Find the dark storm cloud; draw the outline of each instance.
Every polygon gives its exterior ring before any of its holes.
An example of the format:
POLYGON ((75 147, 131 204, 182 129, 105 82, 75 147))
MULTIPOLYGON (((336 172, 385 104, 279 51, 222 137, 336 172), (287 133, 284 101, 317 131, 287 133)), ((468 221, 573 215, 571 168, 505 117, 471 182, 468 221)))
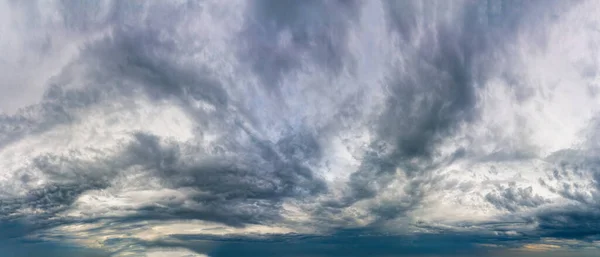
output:
MULTIPOLYGON (((406 164, 406 160, 415 157, 427 159, 433 152, 438 141, 452 132, 456 125, 473 119, 474 89, 478 74, 473 74, 473 67, 486 46, 489 32, 476 26, 475 33, 468 33, 460 27, 441 27, 425 38, 425 43, 413 52, 416 61, 408 77, 396 77, 389 81, 390 94, 387 110, 380 119, 379 129, 380 141, 392 142, 391 154, 384 154, 386 145, 375 143, 371 152, 361 165, 360 171, 351 175, 351 193, 339 203, 333 203, 325 208, 342 208, 362 199, 372 198, 392 180, 390 176, 400 167, 411 176, 432 167, 425 159, 420 165, 406 164)), ((242 151, 256 152, 240 159, 223 159, 216 155, 208 163, 180 166, 178 147, 163 149, 156 144, 159 139, 139 133, 136 142, 126 150, 114 169, 122 169, 135 164, 151 168, 172 187, 190 187, 211 191, 211 196, 195 199, 199 202, 207 202, 206 210, 173 210, 150 208, 142 209, 142 216, 155 216, 159 218, 197 215, 201 218, 225 222, 229 224, 260 223, 262 219, 270 220, 277 216, 281 198, 315 194, 324 191, 324 185, 311 176, 312 171, 301 163, 320 158, 319 144, 313 134, 300 132, 273 143, 256 140, 256 144, 242 151), (260 207, 246 212, 240 210, 249 203, 258 203, 260 207)), ((64 90, 59 86, 52 87, 47 93, 48 104, 40 108, 52 122, 69 122, 69 111, 96 103, 103 98, 98 88, 115 90, 127 94, 134 94, 136 88, 130 88, 121 81, 133 81, 142 86, 146 93, 155 99, 176 98, 184 105, 189 98, 206 101, 216 107, 222 117, 244 115, 224 112, 230 102, 224 87, 207 73, 193 71, 176 63, 173 57, 180 48, 173 38, 159 37, 164 28, 174 26, 179 22, 176 18, 158 22, 150 20, 140 27, 127 26, 129 21, 112 7, 106 14, 118 26, 112 36, 88 45, 82 55, 80 65, 87 67, 86 74, 94 84, 84 90, 64 90)), ((251 62, 256 72, 273 88, 281 74, 298 67, 300 56, 307 53, 325 68, 339 71, 346 50, 345 41, 346 28, 357 15, 358 2, 348 1, 331 2, 311 1, 301 2, 259 1, 249 7, 244 36, 250 48, 242 51, 242 56, 251 62), (283 30, 290 30, 293 48, 275 52, 277 38, 283 30), (309 19, 310 13, 330 13, 336 10, 334 15, 317 15, 319 19, 309 19), (253 58, 250 53, 259 54, 253 58)), ((405 188, 408 198, 396 203, 374 208, 373 213, 383 219, 389 219, 415 207, 426 192, 420 189, 423 179, 416 179, 405 188)), ((392 7, 387 15, 401 34, 411 34, 403 28, 414 26, 392 7)), ((69 24, 79 24, 74 30, 92 29, 84 22, 94 15, 76 16, 64 19, 69 24)), ((222 151, 241 151, 235 142, 225 142, 222 151)), ((245 128, 229 123, 222 123, 233 133, 241 133, 245 128)), ((86 177, 76 180, 86 185, 86 177)), ((89 24, 103 24, 91 20, 89 24)), ((10 129, 19 128, 15 123, 10 129)), ((193 112, 200 117, 204 114, 193 112)))
POLYGON ((518 211, 523 208, 532 208, 537 207, 550 202, 550 201, 538 195, 535 195, 531 186, 525 188, 516 186, 516 183, 510 183, 508 187, 506 187, 499 185, 496 188, 493 193, 488 193, 485 197, 487 201, 494 205, 497 209, 504 209, 509 211, 514 212, 518 211))
POLYGON ((541 236, 572 239, 579 239, 598 240, 600 237, 600 210, 597 206, 590 206, 573 205, 558 209, 550 209, 542 212, 533 218, 538 222, 538 231, 541 236))
POLYGON ((302 68, 302 60, 305 55, 321 69, 325 69, 334 74, 342 69, 345 62, 344 58, 348 58, 347 45, 347 31, 349 26, 358 14, 359 1, 351 0, 318 1, 312 0, 304 1, 282 0, 261 0, 252 2, 248 7, 245 28, 242 33, 241 37, 243 41, 240 48, 240 58, 250 64, 254 72, 259 75, 265 84, 272 89, 277 90, 280 78, 287 73, 302 68), (281 38, 286 36, 282 33, 289 33, 288 45, 280 45, 281 38))
MULTIPOLYGON (((571 201, 569 204, 560 208, 552 208, 540 210, 532 219, 538 223, 538 233, 544 236, 572 239, 589 240, 597 240, 600 236, 600 227, 598 222, 600 218, 600 171, 598 167, 599 161, 597 151, 593 146, 596 142, 591 142, 592 147, 582 151, 574 150, 567 150, 556 152, 546 159, 554 164, 547 170, 545 178, 540 178, 539 183, 551 191, 571 201)), ((591 137, 597 136, 597 132, 593 131, 591 137)))
MULTIPOLYGON (((155 100, 174 99, 184 108, 201 120, 203 113, 196 112, 186 106, 189 99, 206 101, 217 108, 219 117, 213 121, 232 133, 252 138, 253 144, 249 146, 227 139, 211 152, 198 151, 192 154, 209 156, 199 162, 185 163, 181 160, 180 148, 192 146, 180 145, 159 146, 160 138, 142 133, 135 135, 135 141, 124 149, 119 155, 97 160, 93 163, 80 163, 76 157, 58 156, 42 156, 37 158, 30 169, 37 169, 50 177, 51 181, 47 187, 21 198, 8 199, 3 202, 3 216, 11 215, 24 208, 41 208, 44 214, 29 214, 27 218, 41 219, 69 207, 83 193, 88 190, 105 188, 129 167, 140 165, 150 170, 151 174, 163 180, 166 187, 175 188, 193 188, 206 193, 193 196, 191 200, 199 204, 194 208, 182 207, 180 202, 166 203, 163 207, 151 206, 144 207, 135 215, 123 220, 143 220, 196 219, 214 221, 236 226, 269 222, 279 219, 280 204, 283 199, 314 195, 325 190, 324 184, 312 174, 304 162, 319 159, 321 154, 319 143, 312 132, 302 131, 292 133, 275 142, 267 142, 255 137, 242 124, 226 122, 244 114, 225 111, 229 104, 228 96, 222 85, 205 73, 187 68, 176 63, 179 47, 172 39, 163 39, 159 35, 160 30, 177 24, 176 16, 157 24, 146 24, 137 27, 127 26, 128 21, 120 14, 119 8, 109 8, 108 15, 116 27, 112 35, 86 45, 77 61, 70 68, 76 65, 82 67, 80 76, 90 83, 81 89, 67 89, 63 84, 73 83, 68 70, 54 80, 60 83, 47 90, 43 103, 29 112, 38 113, 39 119, 27 119, 25 115, 5 116, 7 122, 2 125, 8 133, 2 133, 8 140, 36 132, 43 132, 55 125, 73 122, 74 118, 73 112, 110 99, 111 94, 134 96, 138 87, 155 100)), ((75 30, 85 30, 94 29, 81 20, 94 19, 88 15, 69 16, 71 11, 66 10, 65 22, 75 30)), ((25 170, 21 179, 27 180, 29 175, 25 170)), ((88 21, 95 26, 102 25, 95 21, 88 21)))
POLYGON ((29 192, 28 195, 22 198, 6 199, 0 201, 0 219, 9 219, 28 218, 35 223, 39 222, 43 223, 47 222, 43 218, 48 218, 59 212, 68 209, 80 194, 87 190, 99 188, 92 185, 83 184, 55 184, 29 192), (36 214, 36 212, 40 212, 44 212, 41 214, 36 214), (24 213, 19 213, 19 211, 24 211, 24 213))
POLYGON ((96 76, 101 83, 94 86, 111 87, 110 82, 121 86, 119 90, 125 93, 134 94, 138 86, 142 87, 148 95, 156 100, 179 98, 184 102, 189 98, 208 102, 220 110, 226 107, 228 103, 228 97, 222 85, 214 79, 206 72, 198 71, 198 67, 186 67, 176 63, 174 56, 179 56, 179 52, 174 41, 161 39, 160 30, 132 28, 123 28, 115 31, 113 36, 89 46, 82 60, 92 62, 85 64, 90 66, 92 76, 96 76), (137 82, 133 86, 122 83, 129 81, 137 82))
POLYGON ((280 201, 287 197, 305 197, 324 191, 324 184, 312 175, 312 171, 301 163, 310 157, 317 147, 310 135, 297 135, 287 139, 283 139, 274 145, 266 142, 258 142, 249 149, 256 154, 246 154, 232 159, 215 156, 198 163, 181 163, 177 146, 165 149, 158 145, 158 138, 148 135, 138 134, 136 143, 131 146, 125 154, 130 156, 131 160, 155 170, 160 178, 164 179, 168 186, 176 188, 195 188, 207 194, 197 195, 191 199, 203 205, 199 209, 189 210, 180 210, 175 206, 169 206, 165 208, 149 208, 141 210, 141 216, 178 219, 185 218, 196 218, 221 222, 231 225, 238 226, 250 223, 260 223, 273 221, 279 217, 280 201))
MULTIPOLYGON (((21 238, 53 228, 71 224, 95 224, 103 220, 109 220, 110 224, 124 226, 123 234, 129 230, 128 224, 139 222, 190 220, 215 221, 226 225, 241 227, 250 224, 267 224, 280 220, 281 202, 286 198, 301 198, 315 194, 325 190, 322 182, 312 176, 311 171, 302 165, 300 161, 318 156, 314 139, 308 134, 290 136, 275 144, 257 142, 251 150, 257 154, 253 156, 246 155, 227 159, 218 155, 196 162, 187 162, 182 159, 181 152, 185 145, 159 143, 161 139, 155 136, 140 133, 134 136, 137 139, 115 156, 90 163, 84 163, 64 157, 44 156, 35 160, 35 168, 43 171, 53 182, 43 188, 31 191, 26 196, 0 200, 0 225, 18 224, 19 229, 5 228, 3 234, 12 238, 21 238), (172 189, 192 188, 202 192, 185 199, 194 203, 191 207, 178 200, 163 199, 157 204, 148 205, 137 208, 135 214, 116 217, 109 212, 95 211, 91 217, 73 218, 55 218, 56 214, 69 209, 80 196, 88 190, 103 189, 134 165, 142 165, 154 177, 161 179, 164 186, 172 189)), ((20 247, 25 247, 26 243, 19 243, 20 247)), ((25 174, 21 179, 28 180, 25 174)), ((138 242, 136 246, 144 246, 138 242)), ((113 242, 116 244, 128 242, 113 242)))
POLYGON ((395 143, 397 150, 391 157, 399 160, 414 157, 428 157, 435 152, 436 143, 452 134, 459 124, 472 121, 477 118, 475 90, 482 85, 486 78, 486 68, 495 62, 492 51, 502 52, 504 41, 519 31, 501 29, 509 22, 513 23, 519 21, 527 4, 510 5, 501 1, 496 2, 507 8, 494 11, 488 9, 490 5, 495 5, 496 1, 488 3, 484 1, 466 3, 460 15, 454 23, 439 22, 434 19, 438 16, 443 17, 454 6, 460 4, 456 2, 432 2, 422 3, 406 1, 387 1, 387 17, 391 24, 391 31, 405 37, 410 63, 407 67, 408 71, 391 77, 387 82, 390 95, 387 105, 387 111, 382 115, 379 127, 382 140, 395 143), (414 50, 410 40, 417 34, 421 34, 420 44, 414 50), (416 24, 416 18, 421 15, 428 16, 423 25, 416 24), (502 17, 502 25, 485 21, 502 17), (430 30, 425 30, 423 26, 435 26, 430 30))
POLYGON ((554 2, 550 4, 538 5, 531 1, 483 1, 465 2, 464 6, 459 2, 431 1, 427 2, 409 1, 385 1, 390 32, 399 34, 404 41, 400 51, 408 57, 407 71, 392 75, 387 83, 390 96, 387 103, 387 111, 380 117, 379 132, 382 141, 395 142, 396 152, 390 157, 400 160, 413 157, 430 157, 441 139, 446 138, 454 133, 458 125, 476 120, 479 116, 475 91, 484 85, 489 75, 489 71, 501 61, 497 56, 507 49, 506 45, 529 23, 534 23, 549 16, 554 2), (453 22, 439 21, 446 15, 453 14, 450 9, 460 7, 459 13, 453 22), (418 46, 414 45, 416 35, 420 35, 418 46))
POLYGON ((24 237, 48 229, 63 225, 87 221, 75 218, 57 217, 57 214, 68 210, 82 194, 90 190, 95 190, 107 188, 120 168, 116 165, 112 166, 100 160, 96 162, 82 162, 75 157, 44 155, 33 159, 32 165, 19 171, 19 181, 13 181, 17 185, 21 184, 26 185, 35 177, 31 170, 43 172, 51 182, 41 187, 29 190, 26 194, 2 198, 0 202, 0 224, 16 224, 22 229, 10 233, 20 232, 13 237, 24 237))
MULTIPOLYGON (((63 1, 65 27, 81 33, 113 26, 113 33, 83 47, 81 55, 69 68, 84 67, 76 73, 87 80, 81 89, 68 88, 75 81, 67 69, 47 90, 41 104, 24 109, 15 115, 0 115, 0 146, 29 135, 46 131, 54 126, 74 122, 77 111, 98 105, 114 96, 134 97, 141 92, 156 102, 170 101, 183 109, 196 121, 195 139, 181 144, 149 133, 135 133, 131 143, 122 147, 117 154, 85 162, 70 157, 49 155, 36 157, 28 169, 35 169, 48 177, 48 185, 21 196, 0 200, 0 234, 11 240, 45 229, 73 223, 97 222, 96 218, 48 220, 54 215, 69 208, 87 191, 107 188, 132 167, 142 167, 147 176, 159 179, 164 188, 196 190, 186 200, 167 199, 135 209, 135 214, 109 218, 112 223, 125 225, 141 221, 204 220, 237 227, 253 224, 271 224, 282 220, 282 203, 288 199, 301 201, 325 194, 329 190, 310 164, 319 162, 324 156, 319 132, 302 126, 288 130, 277 140, 269 141, 255 133, 256 115, 236 101, 226 85, 203 67, 192 67, 177 60, 196 50, 180 43, 188 40, 168 31, 183 24, 184 10, 197 10, 198 6, 191 2, 181 9, 161 5, 150 8, 149 17, 159 17, 140 21, 126 15, 126 10, 136 9, 135 3, 117 1, 104 12, 96 5, 80 7, 81 2, 63 1), (210 148, 199 147, 196 141, 204 128, 217 129, 227 135, 210 148), (208 103, 217 109, 211 114, 191 107, 196 99, 208 103)), ((435 29, 419 31, 418 15, 434 15, 422 12, 416 1, 386 1, 385 7, 391 33, 397 33, 403 41, 396 48, 407 58, 406 73, 393 70, 385 82, 388 95, 383 114, 375 119, 376 138, 361 161, 358 171, 350 175, 348 189, 340 199, 324 201, 309 211, 321 226, 345 227, 328 219, 359 201, 376 197, 398 177, 396 171, 406 174, 399 199, 382 201, 369 207, 368 214, 376 220, 367 227, 376 227, 418 208, 428 192, 453 188, 469 191, 473 185, 433 174, 432 170, 467 156, 467 150, 461 148, 444 160, 437 160, 439 142, 455 133, 459 126, 478 119, 476 91, 488 77, 486 67, 494 65, 493 51, 502 52, 504 42, 513 35, 531 7, 526 3, 507 1, 469 2, 454 24, 431 24, 435 29), (419 46, 410 43, 423 31, 419 46)), ((258 256, 477 256, 497 253, 478 244, 518 247, 527 242, 536 243, 534 236, 586 239, 599 234, 597 195, 587 196, 580 184, 567 182, 568 177, 586 177, 579 166, 570 166, 562 161, 546 180, 565 182, 556 187, 541 179, 541 183, 564 197, 585 205, 563 210, 542 210, 524 220, 538 224, 532 238, 503 236, 509 229, 489 225, 502 236, 490 237, 479 234, 455 234, 451 231, 432 227, 439 235, 401 236, 342 230, 327 236, 290 235, 263 239, 172 235, 176 241, 146 241, 126 238, 105 241, 106 245, 133 244, 142 247, 183 247, 214 256, 238 256, 249 253, 258 256), (220 241, 216 248, 203 245, 199 241, 220 241)), ((262 80, 264 89, 278 91, 282 77, 302 69, 303 57, 335 77, 343 69, 353 69, 347 46, 349 28, 359 17, 361 1, 292 1, 262 0, 249 3, 236 54, 262 80), (288 45, 278 44, 289 33, 288 45)), ((510 184, 486 195, 485 199, 497 208, 511 212, 542 206, 550 201, 534 193, 532 188, 510 184)), ((32 178, 29 170, 21 170, 19 178, 24 185, 32 178)), ((0 250, 5 249, 13 242, 0 240, 0 250)), ((597 190, 600 177, 597 172, 592 175, 597 190)), ((520 156, 508 154, 501 157, 512 161, 520 156)), ((13 255, 39 254, 21 251, 13 255)), ((442 13, 447 7, 436 6, 442 13)), ((111 213, 94 213, 99 217, 111 213)), ((587 161, 588 168, 596 163, 587 161)))
MULTIPOLYGON (((274 145, 259 142, 251 149, 257 154, 229 158, 214 156, 199 162, 186 163, 181 160, 180 148, 186 146, 174 144, 164 147, 159 144, 159 138, 145 134, 137 134, 135 141, 114 158, 110 158, 93 163, 83 163, 63 157, 46 156, 36 159, 35 166, 49 176, 55 182, 43 189, 31 191, 27 196, 21 198, 2 200, 2 216, 13 214, 24 208, 43 209, 43 214, 23 214, 32 218, 43 218, 69 207, 85 190, 100 189, 107 187, 115 177, 135 165, 142 165, 154 176, 163 180, 166 188, 193 188, 203 192, 189 199, 199 204, 195 208, 183 207, 181 202, 166 202, 161 206, 149 206, 141 208, 135 215, 123 218, 128 221, 145 220, 196 219, 214 221, 236 226, 271 222, 279 218, 280 203, 284 198, 304 197, 324 191, 324 184, 312 175, 312 171, 299 162, 314 155, 314 140, 308 135, 300 135, 285 139, 274 145), (84 168, 87 172, 81 173, 84 168)), ((26 173, 21 179, 28 180, 26 173)))
MULTIPOLYGON (((120 57, 119 52, 114 50, 106 56, 102 53, 91 53, 90 47, 84 47, 82 57, 65 67, 59 74, 48 81, 44 82, 48 84, 40 103, 22 108, 13 114, 0 113, 0 146, 16 141, 25 136, 39 134, 61 124, 68 124, 74 121, 74 112, 96 105, 109 98, 115 87, 123 77, 111 70, 113 63, 109 62, 100 64, 92 60, 120 57), (79 77, 84 77, 83 85, 79 84, 74 85, 79 77), (88 68, 78 70, 77 66, 88 68)), ((67 34, 72 35, 91 33, 105 29, 110 26, 120 27, 126 24, 126 12, 135 8, 134 4, 118 1, 104 5, 100 2, 58 1, 56 8, 61 11, 56 13, 61 21, 67 34)), ((41 11, 34 0, 29 2, 12 2, 11 6, 37 15, 31 15, 32 20, 28 21, 33 24, 40 21, 41 11)), ((47 47, 39 51, 48 52, 54 43, 52 37, 47 37, 47 47)))
MULTIPOLYGON (((110 77, 137 82, 147 94, 157 100, 166 99, 175 99, 198 120, 203 127, 208 114, 188 108, 188 100, 202 100, 216 107, 217 111, 207 126, 218 126, 232 135, 231 139, 225 139, 218 147, 208 151, 200 150, 195 154, 211 156, 200 163, 179 164, 180 146, 164 149, 157 142, 161 139, 150 135, 136 134, 136 141, 123 152, 124 159, 117 162, 126 165, 141 165, 155 171, 157 176, 163 179, 167 186, 175 188, 188 187, 209 193, 202 196, 196 196, 193 200, 204 205, 198 209, 180 209, 175 205, 143 208, 133 219, 174 219, 189 218, 216 221, 238 226, 248 223, 259 223, 271 221, 279 217, 280 201, 286 197, 300 197, 324 191, 324 184, 313 176, 311 170, 303 163, 319 159, 321 154, 319 144, 312 132, 304 131, 294 132, 276 142, 266 142, 256 137, 244 125, 227 120, 252 119, 247 113, 235 113, 226 109, 231 105, 227 93, 221 84, 204 73, 181 66, 169 58, 176 54, 176 42, 160 39, 158 32, 152 29, 126 28, 116 31, 112 38, 108 38, 89 46, 82 59, 90 62, 90 74, 103 84, 120 83, 110 77), (250 146, 242 145, 233 139, 233 134, 251 138, 254 143, 250 146), (236 156, 227 158, 228 152, 236 156)), ((134 94, 133 88, 120 88, 116 89, 126 94, 134 94)))
MULTIPOLYGON (((379 192, 393 181, 398 168, 408 176, 408 184, 405 189, 406 197, 386 206, 378 206, 372 213, 384 220, 397 217, 419 205, 420 200, 430 190, 437 190, 433 187, 425 189, 424 185, 431 185, 436 178, 426 175, 441 164, 433 161, 437 154, 437 147, 441 140, 454 134, 459 125, 477 120, 479 114, 476 107, 476 90, 484 83, 487 73, 484 69, 495 62, 490 51, 502 51, 505 40, 518 31, 505 29, 511 24, 497 23, 489 20, 512 17, 505 22, 514 23, 520 21, 524 13, 520 8, 528 8, 524 3, 514 6, 507 5, 503 10, 489 11, 486 2, 467 3, 457 20, 453 23, 437 22, 435 18, 446 14, 451 6, 460 3, 440 2, 421 3, 406 1, 385 1, 386 17, 390 24, 390 33, 397 33, 405 41, 398 46, 398 51, 405 55, 408 63, 403 67, 395 67, 404 72, 396 72, 392 69, 391 74, 385 83, 389 94, 383 114, 378 118, 377 131, 378 138, 371 145, 370 150, 363 159, 358 171, 351 175, 349 185, 351 189, 340 202, 329 202, 326 208, 330 211, 340 207, 346 207, 358 201, 378 196, 379 192), (424 25, 417 26, 417 18, 420 14, 427 16, 424 25), (417 33, 421 36, 419 46, 411 43, 417 33), (424 29, 429 25, 434 29, 424 29), (423 3, 423 10, 419 7, 423 3)), ((459 149, 443 163, 450 163, 465 156, 465 149, 459 149)))
MULTIPOLYGON (((36 105, 34 111, 46 112, 62 108, 67 116, 76 107, 87 107, 81 98, 94 98, 86 100, 98 102, 106 99, 106 95, 112 94, 134 96, 138 89, 143 89, 147 95, 157 100, 176 98, 180 98, 184 103, 188 100, 203 100, 220 109, 228 105, 228 97, 223 87, 207 72, 202 72, 203 67, 190 67, 178 63, 182 57, 199 49, 189 46, 188 35, 180 35, 170 29, 179 26, 186 21, 185 16, 201 9, 194 0, 182 6, 175 6, 166 4, 148 5, 147 12, 148 18, 142 17, 145 13, 140 11, 144 4, 122 1, 85 3, 78 1, 60 1, 57 7, 60 11, 58 14, 67 32, 75 34, 96 33, 99 38, 82 45, 80 55, 49 82, 51 86, 47 91, 45 99, 50 99, 48 106, 36 105), (110 28, 110 34, 99 33, 110 28), (58 101, 53 101, 56 97, 60 97, 58 101), (78 103, 81 106, 71 106, 78 103), (78 77, 85 80, 78 81, 78 77)), ((28 9, 37 9, 36 5, 28 9)), ((44 120, 47 115, 40 115, 44 120)))
MULTIPOLYGON (((597 151, 592 147, 578 150, 573 149, 557 151, 546 158, 549 165, 545 173, 538 181, 541 186, 569 201, 566 205, 558 206, 551 204, 550 200, 535 194, 531 187, 518 187, 514 182, 509 184, 508 187, 498 185, 494 191, 486 195, 486 200, 498 208, 507 210, 513 213, 517 213, 522 209, 539 207, 533 212, 522 216, 518 214, 506 216, 507 220, 521 220, 536 227, 531 231, 521 231, 533 237, 548 237, 562 239, 571 239, 589 242, 596 240, 600 237, 600 227, 597 222, 600 218, 600 212, 598 201, 600 187, 598 181, 599 176, 597 151)), ((595 136, 597 132, 592 132, 591 136, 595 136)))

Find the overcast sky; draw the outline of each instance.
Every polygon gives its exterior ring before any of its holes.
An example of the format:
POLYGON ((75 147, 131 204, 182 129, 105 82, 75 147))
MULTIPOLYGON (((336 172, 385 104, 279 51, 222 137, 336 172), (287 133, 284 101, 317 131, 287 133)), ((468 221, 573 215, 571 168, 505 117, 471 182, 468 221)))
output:
POLYGON ((272 257, 511 256, 595 256, 600 250, 600 1, 436 0, 198 0, 148 1, 0 0, 0 256, 121 256, 272 257))

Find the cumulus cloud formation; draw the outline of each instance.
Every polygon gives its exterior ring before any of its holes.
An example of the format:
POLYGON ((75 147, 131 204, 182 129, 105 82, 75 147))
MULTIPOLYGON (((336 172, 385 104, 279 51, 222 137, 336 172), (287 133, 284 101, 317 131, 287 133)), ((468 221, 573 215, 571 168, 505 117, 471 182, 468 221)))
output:
POLYGON ((599 140, 600 88, 600 34, 599 3, 592 1, 521 1, 259 0, 253 1, 181 0, 165 2, 143 1, 0 1, 0 144, 0 250, 12 256, 489 256, 593 256, 600 246, 600 147, 599 140))

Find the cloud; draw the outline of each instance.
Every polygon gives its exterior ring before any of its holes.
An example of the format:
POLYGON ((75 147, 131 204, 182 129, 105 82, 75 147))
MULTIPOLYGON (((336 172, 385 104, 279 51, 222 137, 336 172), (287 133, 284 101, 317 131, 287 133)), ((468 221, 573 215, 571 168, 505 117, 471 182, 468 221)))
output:
POLYGON ((513 212, 517 211, 520 208, 534 208, 549 202, 549 201, 538 195, 533 195, 533 191, 532 187, 524 188, 516 188, 513 183, 510 187, 505 189, 500 186, 499 190, 504 192, 494 194, 490 193, 486 194, 486 199, 493 204, 498 208, 507 210, 513 212))
POLYGON ((282 77, 306 65, 304 58, 308 58, 311 63, 334 74, 341 72, 349 61, 345 42, 348 36, 348 28, 357 17, 357 10, 361 4, 357 1, 331 1, 327 2, 317 1, 283 1, 261 0, 249 6, 245 24, 242 32, 244 43, 240 45, 240 59, 250 63, 251 68, 260 78, 265 85, 276 90, 282 77))
POLYGON ((597 155, 597 63, 596 3, 472 1, 258 1, 177 1, 166 3, 107 1, 84 3, 70 1, 21 3, 4 1, 1 46, 10 50, 0 55, 0 103, 0 229, 0 245, 20 256, 27 254, 10 245, 28 245, 33 239, 37 248, 80 251, 70 243, 103 250, 113 255, 239 256, 243 255, 280 256, 499 255, 512 252, 550 251, 554 254, 597 247, 598 162, 597 155))

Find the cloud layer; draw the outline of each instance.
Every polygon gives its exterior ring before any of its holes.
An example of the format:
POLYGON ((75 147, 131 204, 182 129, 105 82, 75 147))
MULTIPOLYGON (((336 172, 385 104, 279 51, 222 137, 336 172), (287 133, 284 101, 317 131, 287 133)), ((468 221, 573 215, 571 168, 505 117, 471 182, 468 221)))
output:
POLYGON ((526 255, 587 256, 600 246, 600 184, 598 130, 600 21, 596 15, 600 5, 593 1, 317 1, 260 0, 140 2, 96 1, 0 1, 0 49, 0 153, 0 248, 16 256, 41 255, 23 250, 55 251, 58 255, 163 256, 428 256, 448 255, 479 256, 526 255))

